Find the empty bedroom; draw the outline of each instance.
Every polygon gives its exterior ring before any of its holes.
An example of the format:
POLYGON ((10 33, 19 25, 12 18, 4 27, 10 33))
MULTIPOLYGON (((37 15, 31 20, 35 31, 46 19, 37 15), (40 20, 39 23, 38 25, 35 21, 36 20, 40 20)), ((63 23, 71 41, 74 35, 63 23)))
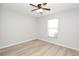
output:
POLYGON ((79 56, 79 3, 0 3, 0 56, 79 56))

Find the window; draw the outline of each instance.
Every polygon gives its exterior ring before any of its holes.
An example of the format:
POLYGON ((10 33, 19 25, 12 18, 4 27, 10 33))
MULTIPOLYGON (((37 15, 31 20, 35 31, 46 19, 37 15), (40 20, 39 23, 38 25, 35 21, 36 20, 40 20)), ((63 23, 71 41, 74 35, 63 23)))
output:
POLYGON ((57 38, 58 30, 58 19, 50 19, 52 20, 48 20, 48 37, 57 38))

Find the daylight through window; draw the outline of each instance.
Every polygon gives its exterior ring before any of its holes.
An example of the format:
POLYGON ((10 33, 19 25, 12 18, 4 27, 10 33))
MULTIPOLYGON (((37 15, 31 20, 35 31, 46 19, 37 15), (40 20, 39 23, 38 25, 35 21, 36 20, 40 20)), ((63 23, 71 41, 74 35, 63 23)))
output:
POLYGON ((58 30, 58 19, 50 19, 52 20, 48 20, 48 36, 53 38, 57 38, 58 30))

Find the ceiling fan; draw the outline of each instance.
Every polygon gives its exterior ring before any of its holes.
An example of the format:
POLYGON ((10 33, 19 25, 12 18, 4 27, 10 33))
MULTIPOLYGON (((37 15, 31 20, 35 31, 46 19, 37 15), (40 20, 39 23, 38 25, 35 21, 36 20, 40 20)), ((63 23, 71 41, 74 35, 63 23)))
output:
MULTIPOLYGON (((44 10, 49 11, 52 9, 44 7, 48 4, 47 3, 43 3, 41 4, 33 5, 35 4, 30 4, 28 5, 32 6, 36 8, 31 11, 34 11, 39 10, 43 10, 44 12, 44 10)), ((38 11, 40 12, 42 11, 38 11)))

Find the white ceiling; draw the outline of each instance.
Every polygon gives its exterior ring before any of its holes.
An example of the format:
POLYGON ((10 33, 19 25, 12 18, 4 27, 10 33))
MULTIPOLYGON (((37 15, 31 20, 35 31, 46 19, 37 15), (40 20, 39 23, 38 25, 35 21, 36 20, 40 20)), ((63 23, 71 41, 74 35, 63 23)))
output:
POLYGON ((34 11, 35 12, 30 11, 34 8, 33 7, 26 3, 4 3, 3 6, 7 6, 6 7, 18 12, 24 14, 26 14, 33 17, 39 17, 47 15, 54 13, 56 13, 62 11, 68 10, 72 9, 70 10, 77 8, 79 8, 79 3, 48 3, 48 7, 52 10, 50 11, 48 11, 42 14, 40 14, 34 11))

